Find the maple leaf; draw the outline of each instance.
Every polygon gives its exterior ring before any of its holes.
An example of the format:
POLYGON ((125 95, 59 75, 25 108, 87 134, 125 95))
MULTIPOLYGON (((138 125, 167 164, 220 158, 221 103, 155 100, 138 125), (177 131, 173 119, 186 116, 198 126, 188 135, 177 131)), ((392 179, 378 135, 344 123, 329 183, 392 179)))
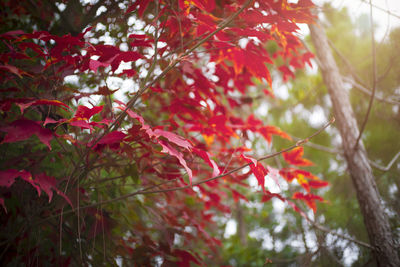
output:
POLYGON ((272 135, 277 135, 281 137, 286 139, 291 140, 291 137, 287 134, 279 129, 278 127, 272 126, 264 126, 262 121, 259 119, 255 118, 255 117, 252 113, 247 119, 246 125, 248 129, 254 132, 258 132, 265 138, 268 143, 271 143, 272 139, 272 135))
POLYGON ((144 57, 140 54, 136 52, 132 51, 128 51, 124 52, 120 52, 114 59, 111 64, 112 68, 112 71, 116 71, 119 66, 121 62, 121 61, 128 62, 136 61, 136 60, 144 57))
POLYGON ((4 65, 0 65, 0 70, 2 70, 13 73, 14 74, 21 78, 22 78, 22 74, 26 74, 25 72, 21 70, 16 67, 11 65, 6 64, 4 65))
POLYGON ((130 78, 131 77, 135 76, 137 74, 136 70, 132 69, 127 69, 123 70, 121 74, 118 76, 122 76, 125 75, 130 78))
POLYGON ((258 182, 259 186, 260 184, 265 194, 265 177, 268 173, 268 172, 261 163, 256 160, 256 159, 246 156, 243 154, 241 154, 241 156, 249 165, 258 182))
POLYGON ((316 207, 315 201, 317 200, 321 202, 325 201, 324 200, 322 197, 312 194, 304 194, 300 192, 295 192, 292 197, 294 199, 298 199, 304 201, 308 207, 310 207, 313 211, 315 213, 317 208, 316 207))
POLYGON ((57 100, 41 99, 39 100, 35 100, 30 102, 24 103, 23 103, 16 101, 15 103, 20 107, 21 113, 23 113, 25 109, 31 106, 42 105, 48 105, 57 106, 62 108, 65 110, 71 109, 70 107, 62 102, 57 100))
POLYGON ((286 204, 287 202, 289 206, 290 206, 298 213, 307 220, 309 220, 308 216, 293 202, 289 200, 286 199, 286 204))
POLYGON ((19 171, 15 169, 10 169, 6 170, 0 171, 0 186, 9 187, 14 183, 16 178, 20 177, 25 180, 29 182, 31 177, 31 175, 29 172, 25 171, 19 171))
POLYGON ((300 166, 310 166, 314 164, 310 161, 306 159, 302 158, 304 151, 303 147, 297 147, 291 150, 291 151, 283 153, 283 156, 286 161, 290 164, 300 166))
POLYGON ((19 171, 15 169, 9 169, 4 171, 0 171, 0 186, 10 187, 15 181, 15 179, 19 177, 32 185, 37 191, 39 196, 40 196, 41 190, 40 191, 40 186, 38 186, 32 178, 32 175, 28 172, 24 170, 20 171, 19 171))
POLYGON ((211 158, 209 153, 205 151, 195 148, 193 148, 193 152, 202 158, 209 166, 213 168, 213 171, 212 176, 215 177, 219 175, 221 173, 216 162, 212 159, 211 158))
POLYGON ((175 249, 174 251, 174 255, 180 258, 180 261, 176 262, 177 266, 182 267, 190 267, 191 265, 190 261, 191 262, 193 262, 199 265, 200 265, 200 263, 192 254, 187 251, 178 249, 175 249))
POLYGON ((127 10, 126 13, 129 13, 136 9, 137 6, 139 6, 138 11, 139 17, 142 17, 144 12, 145 11, 147 7, 150 2, 150 0, 145 0, 141 1, 135 1, 134 4, 130 5, 127 10))
POLYGON ((23 141, 28 139, 35 134, 39 139, 43 143, 51 150, 50 142, 53 137, 53 134, 50 129, 42 128, 38 122, 26 119, 21 119, 15 121, 8 125, 0 129, 0 131, 6 132, 7 134, 1 143, 11 143, 19 141, 23 141))
POLYGON ((85 106, 81 105, 80 104, 77 108, 77 110, 74 116, 74 118, 85 119, 83 120, 88 120, 94 115, 102 111, 103 107, 104 106, 94 106, 93 108, 89 108, 85 106))
POLYGON ((307 52, 302 55, 302 59, 303 63, 305 63, 309 65, 311 68, 312 66, 312 64, 310 59, 315 57, 314 54, 311 53, 311 52, 307 52))
POLYGON ((244 201, 248 202, 248 200, 244 195, 233 189, 231 189, 232 195, 234 199, 235 202, 239 201, 239 199, 243 199, 244 201))
POLYGON ((286 82, 290 79, 288 78, 295 78, 295 76, 292 70, 287 66, 283 65, 278 68, 283 74, 283 81, 286 82))
POLYGON ((48 196, 49 198, 49 203, 51 202, 53 194, 52 189, 55 188, 56 180, 53 178, 48 176, 43 173, 35 176, 35 181, 40 187, 48 196))
MULTIPOLYGON (((51 202, 53 195, 53 189, 58 194, 64 198, 70 205, 72 207, 73 207, 72 203, 68 197, 66 195, 56 188, 57 181, 54 177, 48 176, 44 173, 39 174, 35 176, 34 182, 48 195, 49 199, 49 203, 51 202)), ((39 195, 40 197, 40 192, 39 195)))
POLYGON ((14 31, 10 31, 0 34, 0 38, 9 39, 13 39, 17 37, 19 35, 25 34, 25 32, 21 30, 12 30, 14 31))
POLYGON ((177 158, 180 164, 184 167, 187 172, 189 177, 190 185, 192 185, 192 176, 193 178, 192 170, 188 167, 186 162, 184 158, 183 157, 182 153, 178 151, 170 145, 162 140, 158 140, 158 142, 162 147, 163 148, 161 152, 163 153, 167 153, 177 158))
POLYGON ((277 193, 272 193, 268 190, 266 190, 266 191, 262 197, 261 200, 261 202, 266 202, 270 200, 274 197, 278 198, 279 199, 284 202, 287 200, 284 197, 277 193))
POLYGON ((72 126, 74 126, 79 127, 85 129, 94 130, 94 129, 87 121, 83 120, 75 120, 68 123, 72 126))
POLYGON ((130 44, 132 46, 152 47, 151 42, 152 44, 152 41, 148 39, 147 40, 147 36, 143 34, 131 34, 127 37, 134 39, 130 44))
POLYGON ((191 150, 192 146, 190 142, 182 137, 174 133, 167 131, 159 129, 155 129, 153 132, 154 134, 157 138, 161 136, 167 139, 171 142, 175 144, 188 150, 191 150))
POLYGON ((219 135, 226 136, 232 136, 237 137, 236 133, 233 130, 229 125, 228 127, 228 122, 226 116, 224 115, 218 115, 211 117, 208 122, 208 126, 209 124, 215 132, 216 133, 219 135))
MULTIPOLYGON (((68 197, 56 188, 56 181, 54 177, 47 176, 43 173, 35 176, 34 180, 31 174, 25 170, 19 171, 15 169, 9 169, 7 170, 0 171, 0 185, 9 188, 15 181, 15 179, 19 177, 29 183, 37 190, 38 196, 40 196, 42 189, 49 197, 49 202, 51 202, 53 194, 53 190, 57 192, 60 195, 72 206, 72 204, 68 197)), ((6 207, 3 205, 4 209, 6 207)))
POLYGON ((146 124, 142 116, 141 116, 135 112, 130 109, 127 109, 124 103, 123 103, 119 101, 114 101, 121 105, 122 106, 116 107, 119 109, 127 113, 130 117, 135 119, 138 120, 141 125, 141 129, 143 129, 150 138, 154 136, 154 133, 150 126, 146 124))
POLYGON ((297 182, 308 192, 310 192, 310 187, 308 182, 303 175, 299 174, 296 178, 297 182))
POLYGON ((268 166, 267 165, 268 176, 272 178, 275 182, 279 189, 280 189, 280 186, 278 178, 279 174, 279 170, 275 168, 268 166))
POLYGON ((315 188, 320 188, 325 187, 329 185, 329 182, 325 181, 317 180, 313 180, 315 181, 308 181, 309 186, 315 188))
POLYGON ((108 145, 112 144, 119 143, 127 136, 125 133, 118 131, 113 131, 113 132, 106 134, 103 138, 98 141, 98 144, 108 144, 108 145))
POLYGON ((277 135, 283 138, 290 140, 292 140, 292 139, 289 135, 282 131, 278 128, 274 126, 263 126, 259 128, 258 132, 265 138, 268 143, 271 143, 272 139, 272 135, 277 135))
POLYGON ((98 68, 101 67, 107 67, 111 64, 107 63, 104 63, 97 60, 90 59, 89 64, 89 69, 95 72, 97 72, 98 68))
POLYGON ((114 90, 110 90, 107 86, 102 86, 98 88, 98 91, 93 94, 96 94, 106 96, 107 96, 111 95, 117 91, 118 91, 118 89, 114 90))
POLYGON ((279 171, 279 172, 282 177, 289 182, 301 175, 309 179, 315 180, 319 180, 319 178, 311 173, 307 171, 299 169, 291 168, 284 168, 279 171))
POLYGON ((329 183, 325 181, 321 181, 318 177, 307 171, 299 169, 289 168, 284 168, 279 171, 279 173, 283 178, 289 182, 292 182, 295 178, 299 184, 307 191, 309 192, 310 191, 310 187, 317 188, 325 187, 329 185, 329 183), (310 181, 305 179, 305 178, 310 179, 312 180, 310 181))

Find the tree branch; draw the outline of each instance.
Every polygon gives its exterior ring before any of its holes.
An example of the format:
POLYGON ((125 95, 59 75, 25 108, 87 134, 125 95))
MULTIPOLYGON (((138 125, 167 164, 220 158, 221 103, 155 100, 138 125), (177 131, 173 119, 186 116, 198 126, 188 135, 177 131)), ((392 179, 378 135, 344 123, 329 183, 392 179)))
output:
POLYGON ((342 234, 338 233, 337 232, 327 228, 310 219, 307 220, 312 224, 312 226, 321 231, 337 236, 341 238, 352 242, 370 249, 373 250, 374 248, 369 244, 365 242, 352 238, 342 234))
POLYGON ((370 161, 370 164, 374 167, 380 170, 385 172, 390 170, 390 169, 392 166, 400 156, 400 150, 392 159, 388 164, 386 167, 384 167, 372 161, 370 161))
POLYGON ((400 16, 398 15, 397 15, 389 10, 387 10, 376 5, 371 3, 371 0, 369 3, 364 0, 361 0, 361 2, 363 2, 370 5, 370 6, 380 10, 387 13, 388 14, 399 19, 400 19, 400 16))
POLYGON ((341 238, 352 242, 368 248, 372 250, 375 249, 371 245, 367 243, 350 237, 336 232, 324 226, 309 218, 305 212, 298 206, 297 205, 298 209, 302 212, 302 214, 307 221, 310 222, 313 227, 321 231, 337 236, 341 238))
MULTIPOLYGON (((348 77, 342 76, 342 79, 347 82, 351 84, 354 88, 370 96, 372 96, 372 92, 368 89, 362 85, 358 83, 352 79, 348 77)), ((392 99, 391 98, 387 99, 383 97, 376 95, 375 94, 374 98, 380 101, 395 105, 400 105, 400 102, 392 99)))
MULTIPOLYGON (((339 149, 333 148, 328 147, 320 145, 315 143, 309 142, 308 141, 305 145, 312 148, 326 152, 332 154, 343 154, 339 149)), ((298 141, 302 139, 297 137, 296 137, 292 135, 289 136, 296 141, 298 141)))
MULTIPOLYGON (((178 180, 176 179, 165 181, 159 184, 153 185, 147 188, 142 189, 132 193, 115 198, 91 204, 84 206, 78 207, 64 212, 64 215, 72 213, 78 210, 80 210, 95 207, 101 205, 107 204, 126 199, 138 195, 144 195, 182 190, 186 189, 218 179, 227 176, 244 168, 253 164, 252 162, 241 165, 227 172, 216 176, 211 178, 205 179, 191 185, 187 185, 179 187, 170 188, 151 191, 147 191, 153 188, 178 180)), ((312 138, 319 134, 332 124, 333 124, 336 118, 333 118, 321 128, 310 136, 306 138, 296 142, 295 144, 277 152, 267 155, 257 159, 257 162, 272 158, 289 151, 308 142, 312 138)), ((40 224, 52 218, 59 216, 61 214, 57 214, 46 218, 38 223, 40 224)))
POLYGON ((375 44, 374 31, 372 5, 371 0, 370 1, 370 13, 371 33, 371 38, 373 62, 372 70, 373 78, 372 92, 365 117, 360 129, 359 134, 356 140, 353 150, 356 150, 368 120, 371 111, 374 98, 376 90, 377 76, 376 55, 376 49, 375 44))
POLYGON ((346 57, 346 56, 342 54, 340 50, 336 47, 332 41, 328 39, 328 43, 329 45, 335 52, 345 64, 353 77, 358 83, 364 86, 366 86, 364 82, 357 73, 355 69, 354 69, 352 65, 346 57))

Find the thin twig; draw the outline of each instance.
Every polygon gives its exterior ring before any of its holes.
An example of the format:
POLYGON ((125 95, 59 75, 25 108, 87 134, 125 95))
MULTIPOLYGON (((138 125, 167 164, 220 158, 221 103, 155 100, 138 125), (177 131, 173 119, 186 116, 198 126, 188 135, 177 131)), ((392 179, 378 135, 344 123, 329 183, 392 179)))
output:
POLYGON ((368 120, 372 107, 375 95, 377 78, 376 54, 375 41, 374 35, 373 14, 372 10, 373 8, 371 0, 370 0, 370 13, 371 33, 371 38, 373 62, 372 70, 373 74, 373 81, 372 92, 369 103, 367 111, 358 136, 355 143, 353 150, 356 150, 368 120))
POLYGON ((382 11, 390 15, 399 19, 400 19, 400 16, 394 13, 389 10, 387 10, 376 5, 371 3, 371 0, 369 3, 364 0, 361 0, 361 2, 368 4, 372 7, 371 8, 373 7, 382 11))
POLYGON ((355 70, 353 66, 347 58, 334 44, 330 39, 328 39, 328 43, 329 45, 339 57, 345 65, 346 65, 352 76, 357 82, 365 87, 366 87, 365 83, 355 70))
POLYGON ((384 167, 372 161, 370 161, 370 164, 374 167, 380 170, 385 172, 390 170, 390 169, 392 166, 400 156, 400 150, 392 159, 388 164, 386 167, 384 167))
MULTIPOLYGON (((325 146, 310 142, 307 142, 305 145, 312 148, 326 152, 332 154, 343 154, 339 149, 327 147, 325 146)), ((292 135, 289 136, 296 141, 298 141, 302 139, 297 137, 296 137, 292 135)))
MULTIPOLYGON (((338 149, 328 147, 317 144, 311 142, 307 142, 305 145, 309 147, 333 154, 344 155, 344 152, 338 149)), ((369 159, 368 160, 372 167, 385 172, 389 171, 398 158, 400 158, 400 150, 391 160, 386 166, 382 166, 374 161, 373 161, 369 159)), ((290 136, 297 141, 302 139, 299 138, 294 136, 290 136)))
MULTIPOLYGON (((372 96, 372 92, 368 89, 362 85, 358 83, 352 79, 348 77, 342 76, 342 78, 345 82, 349 82, 353 87, 354 88, 370 96, 372 96)), ((400 105, 400 101, 396 101, 391 98, 386 98, 376 95, 375 94, 375 99, 379 100, 379 101, 395 105, 400 105)))
POLYGON ((371 245, 367 243, 350 237, 336 232, 323 226, 312 220, 308 218, 308 220, 312 225, 314 227, 319 230, 339 237, 343 239, 347 240, 365 247, 373 250, 374 249, 371 245))
POLYGON ((321 231, 337 236, 341 238, 352 242, 368 248, 374 250, 374 247, 367 243, 350 237, 342 234, 338 233, 337 232, 327 228, 327 227, 321 225, 315 221, 309 218, 307 214, 298 206, 297 205, 298 209, 302 212, 302 214, 308 222, 310 222, 312 226, 321 231))
POLYGON ((77 223, 78 239, 79 248, 80 258, 83 263, 83 257, 81 241, 82 241, 81 239, 80 214, 80 187, 79 185, 80 181, 80 177, 78 175, 77 188, 77 219, 78 225, 77 223))

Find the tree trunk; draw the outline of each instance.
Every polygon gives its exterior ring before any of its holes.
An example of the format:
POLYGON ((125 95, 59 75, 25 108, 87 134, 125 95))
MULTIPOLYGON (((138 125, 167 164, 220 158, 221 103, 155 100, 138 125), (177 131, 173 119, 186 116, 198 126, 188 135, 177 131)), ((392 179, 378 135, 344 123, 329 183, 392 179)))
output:
POLYGON ((361 211, 363 215, 366 228, 371 244, 374 248, 374 254, 378 266, 400 266, 400 262, 388 219, 384 211, 384 207, 381 200, 367 156, 363 143, 361 141, 355 150, 354 149, 356 140, 359 134, 359 130, 357 124, 347 93, 344 88, 342 80, 330 49, 326 35, 321 25, 317 24, 309 25, 312 41, 314 45, 319 62, 319 66, 325 83, 328 89, 341 137, 345 156, 356 193, 361 211))
POLYGON ((236 211, 237 229, 237 233, 239 237, 240 243, 243 247, 246 247, 247 245, 247 232, 246 225, 244 219, 243 209, 241 205, 240 206, 240 201, 237 201, 236 206, 236 211))

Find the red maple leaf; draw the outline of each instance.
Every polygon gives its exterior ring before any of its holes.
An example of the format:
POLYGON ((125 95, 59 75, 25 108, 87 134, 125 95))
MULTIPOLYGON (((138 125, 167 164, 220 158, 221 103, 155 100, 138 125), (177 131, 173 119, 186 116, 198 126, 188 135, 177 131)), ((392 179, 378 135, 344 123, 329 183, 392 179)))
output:
POLYGON ((304 201, 308 207, 310 207, 314 212, 315 213, 317 208, 316 207, 315 200, 322 202, 325 200, 321 197, 313 194, 304 194, 300 192, 295 192, 292 198, 294 199, 298 199, 304 201))
POLYGON ((76 112, 74 116, 74 118, 85 119, 83 120, 88 120, 94 115, 102 111, 103 107, 104 106, 94 106, 93 108, 89 108, 85 106, 81 105, 79 105, 76 112))
POLYGON ((191 150, 192 146, 192 145, 189 141, 178 135, 174 133, 167 131, 159 129, 155 129, 153 132, 155 137, 157 137, 157 138, 161 136, 167 139, 171 142, 175 144, 188 150, 191 150))
MULTIPOLYGON (((33 100, 29 98, 24 98, 16 99, 10 98, 2 101, 2 105, 10 105, 8 104, 14 103, 20 108, 21 112, 22 113, 23 113, 25 109, 31 106, 42 105, 49 105, 56 106, 60 107, 65 110, 71 109, 69 106, 57 100, 41 99, 37 100, 33 100)), ((14 88, 8 88, 8 90, 12 89, 14 88)))
POLYGON ((95 72, 97 72, 98 68, 101 67, 107 67, 111 64, 107 63, 101 62, 97 60, 90 59, 89 64, 89 69, 95 72))
POLYGON ((329 182, 325 181, 317 180, 312 180, 314 181, 309 181, 308 183, 310 187, 316 188, 320 188, 325 187, 329 185, 329 182))
POLYGON ((248 202, 248 200, 244 195, 233 189, 231 189, 232 195, 235 202, 239 201, 239 199, 243 199, 244 201, 248 202))
POLYGON ((272 140, 272 135, 277 135, 283 138, 290 140, 292 140, 290 136, 278 128, 274 126, 269 126, 261 126, 258 131, 270 144, 272 140))
POLYGON ((33 135, 35 134, 39 139, 44 144, 51 150, 50 142, 53 137, 53 134, 51 130, 42 127, 38 122, 26 119, 21 119, 13 122, 9 125, 2 128, 0 128, 0 131, 6 132, 7 134, 1 143, 10 143, 27 140, 33 135))
POLYGON ((187 251, 178 249, 177 248, 174 252, 174 255, 178 257, 179 257, 180 261, 176 262, 177 266, 182 267, 190 267, 191 265, 190 261, 191 262, 193 262, 199 265, 200 265, 200 263, 192 254, 187 251))
POLYGON ((215 177, 220 174, 220 171, 217 164, 216 163, 213 159, 211 159, 210 155, 208 152, 195 148, 193 148, 193 152, 202 158, 209 166, 213 168, 213 171, 212 176, 215 177))
POLYGON ((265 193, 265 177, 268 173, 268 172, 261 163, 256 160, 256 159, 246 156, 242 154, 241 157, 246 160, 247 163, 249 163, 249 165, 258 182, 259 186, 260 184, 262 188, 265 193))
POLYGON ((98 141, 98 144, 108 144, 108 145, 112 144, 119 143, 127 136, 125 133, 118 131, 114 131, 110 133, 109 133, 103 137, 103 138, 98 141))
POLYGON ((286 161, 290 164, 300 166, 310 166, 314 164, 309 160, 302 158, 302 157, 304 153, 303 147, 297 147, 291 150, 291 151, 283 153, 283 156, 286 161))
POLYGON ((162 140, 158 140, 158 142, 162 147, 163 148, 161 152, 170 154, 171 155, 177 158, 180 164, 184 167, 188 174, 189 178, 190 185, 192 185, 192 176, 193 178, 192 170, 188 167, 186 162, 184 158, 182 153, 178 151, 173 147, 164 141, 162 140))
MULTIPOLYGON (((63 197, 70 205, 72 207, 73 207, 72 203, 69 198, 56 187, 57 183, 57 181, 54 177, 48 176, 44 173, 35 176, 34 182, 48 195, 49 199, 49 203, 51 202, 53 195, 53 191, 54 191, 59 195, 63 197)), ((39 195, 40 197, 40 192, 39 195)))

